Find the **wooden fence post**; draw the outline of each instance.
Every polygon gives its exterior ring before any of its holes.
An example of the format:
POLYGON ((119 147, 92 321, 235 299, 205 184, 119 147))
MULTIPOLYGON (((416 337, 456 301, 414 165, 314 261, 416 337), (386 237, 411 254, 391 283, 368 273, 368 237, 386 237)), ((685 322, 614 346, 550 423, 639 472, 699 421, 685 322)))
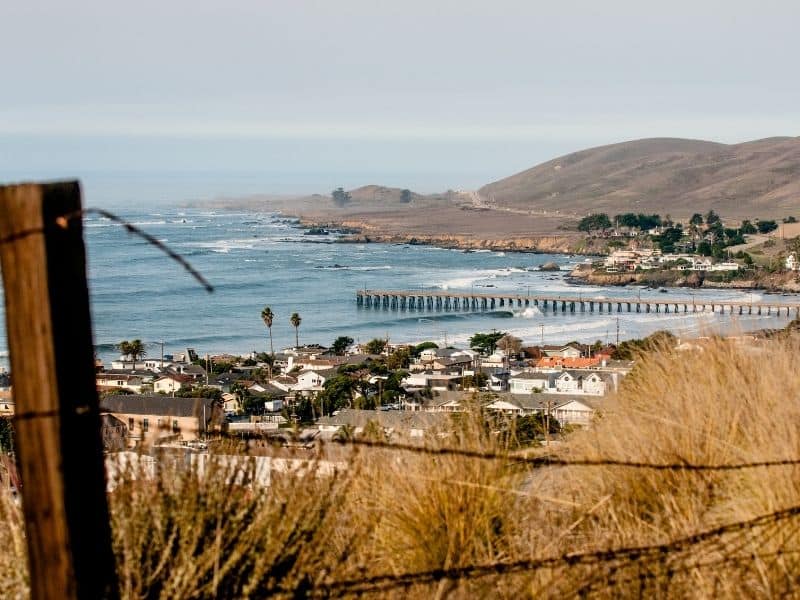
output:
POLYGON ((0 256, 5 294, 7 330, 16 407, 15 424, 33 599, 118 598, 107 501, 99 413, 94 371, 94 356, 82 228, 80 188, 78 182, 0 186, 0 256))

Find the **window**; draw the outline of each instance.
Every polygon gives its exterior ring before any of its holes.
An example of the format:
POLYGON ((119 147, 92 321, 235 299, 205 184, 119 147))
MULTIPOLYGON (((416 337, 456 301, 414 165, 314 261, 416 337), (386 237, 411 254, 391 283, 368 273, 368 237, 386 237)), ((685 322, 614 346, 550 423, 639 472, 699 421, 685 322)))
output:
POLYGON ((149 420, 146 418, 144 418, 142 422, 142 430, 143 432, 147 432, 149 429, 149 420))
POLYGON ((173 433, 177 433, 179 430, 178 420, 173 420, 172 423, 172 429, 173 433))
POLYGON ((128 428, 130 432, 133 432, 135 427, 135 422, 133 418, 128 418, 128 428))

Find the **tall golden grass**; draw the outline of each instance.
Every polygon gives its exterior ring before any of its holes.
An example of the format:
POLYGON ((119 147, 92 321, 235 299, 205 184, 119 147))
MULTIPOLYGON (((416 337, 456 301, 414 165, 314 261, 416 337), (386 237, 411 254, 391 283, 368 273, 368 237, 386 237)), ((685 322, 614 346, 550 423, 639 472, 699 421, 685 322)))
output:
MULTIPOLYGON (((122 598, 239 598, 347 596, 422 598, 525 597, 730 597, 766 598, 792 596, 800 582, 800 516, 693 539, 691 535, 800 504, 800 467, 785 466, 719 471, 657 470, 605 465, 534 468, 475 418, 462 420, 448 436, 432 436, 427 445, 490 453, 493 459, 365 447, 322 448, 298 470, 275 473, 267 490, 247 486, 247 462, 210 464, 203 474, 165 464, 155 478, 133 472, 110 496, 114 542, 122 598), (335 459, 348 465, 333 475, 320 473, 322 462, 335 459), (341 584, 387 576, 357 588, 341 584), (434 572, 395 583, 392 576, 434 572), (643 549, 620 556, 614 549, 635 547, 643 549), (537 560, 557 558, 542 568, 537 560), (685 543, 657 548, 686 537, 685 543), (574 557, 597 552, 591 560, 574 557)), ((789 338, 749 347, 714 339, 687 353, 665 348, 644 355, 592 428, 571 435, 552 452, 565 459, 615 460, 669 464, 724 464, 800 458, 800 341, 789 338)), ((0 500, 0 597, 23 597, 28 593, 20 509, 6 498, 0 500)))

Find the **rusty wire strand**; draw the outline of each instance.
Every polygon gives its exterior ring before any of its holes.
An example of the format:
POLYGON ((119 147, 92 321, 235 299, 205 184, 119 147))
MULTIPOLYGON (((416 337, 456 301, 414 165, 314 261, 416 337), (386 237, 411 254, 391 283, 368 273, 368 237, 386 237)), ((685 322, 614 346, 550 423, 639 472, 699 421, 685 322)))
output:
POLYGON ((657 463, 606 458, 593 459, 569 458, 561 458, 550 455, 533 457, 519 455, 513 453, 487 452, 457 448, 433 447, 360 439, 335 440, 331 443, 341 445, 364 446, 372 448, 393 450, 437 456, 457 456, 484 460, 507 461, 512 465, 523 465, 533 468, 558 467, 588 467, 611 466, 664 471, 725 471, 786 466, 800 466, 800 458, 793 458, 736 463, 707 464, 686 462, 664 463, 657 463))
POLYGON ((626 547, 581 553, 570 553, 546 558, 463 566, 452 568, 442 568, 419 572, 377 575, 363 578, 331 582, 319 590, 320 595, 343 593, 360 593, 384 591, 421 584, 428 584, 445 578, 460 580, 562 567, 586 566, 606 564, 631 563, 644 560, 662 560, 672 553, 683 551, 702 543, 730 533, 735 533, 781 522, 800 515, 800 504, 782 510, 698 532, 688 536, 660 544, 626 547))

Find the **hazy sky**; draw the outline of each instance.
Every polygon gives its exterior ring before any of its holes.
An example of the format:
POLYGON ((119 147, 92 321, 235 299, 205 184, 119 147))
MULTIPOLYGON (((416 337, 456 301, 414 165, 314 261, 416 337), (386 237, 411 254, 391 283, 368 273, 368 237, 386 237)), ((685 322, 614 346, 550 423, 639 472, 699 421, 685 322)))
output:
POLYGON ((640 0, 525 2, 416 1, 205 1, 73 2, 11 1, 2 3, 0 46, 0 170, 7 177, 22 173, 57 176, 97 171, 222 171, 272 174, 278 191, 314 189, 336 180, 352 186, 377 179, 427 190, 480 185, 565 152, 599 144, 651 136, 681 136, 733 142, 767 136, 800 134, 800 86, 798 79, 800 1, 753 0, 644 2, 640 0))

